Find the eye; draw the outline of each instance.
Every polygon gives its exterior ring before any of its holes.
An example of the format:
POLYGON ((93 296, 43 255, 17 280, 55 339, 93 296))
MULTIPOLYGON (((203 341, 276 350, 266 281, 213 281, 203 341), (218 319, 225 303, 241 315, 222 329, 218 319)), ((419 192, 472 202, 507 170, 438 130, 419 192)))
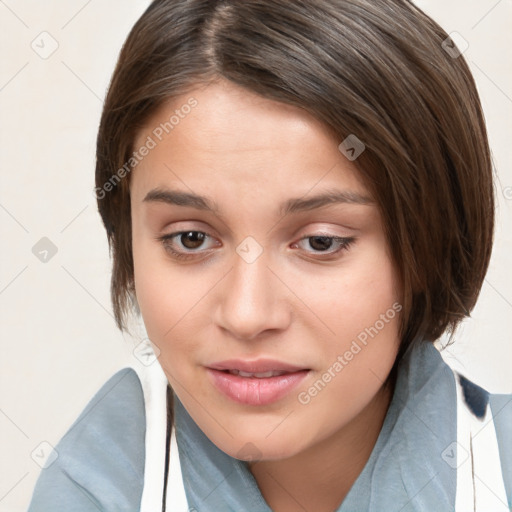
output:
POLYGON ((326 255, 331 256, 349 248, 352 243, 355 242, 355 237, 343 237, 320 234, 305 236, 293 245, 299 247, 312 254, 326 255), (305 246, 309 246, 312 250, 308 250, 305 246))
POLYGON ((175 257, 180 258, 188 258, 199 254, 215 246, 221 245, 218 242, 214 241, 212 237, 206 233, 199 231, 189 230, 187 231, 182 231, 164 235, 158 238, 164 247, 164 249, 175 257), (205 246, 210 239, 211 247, 205 246))
MULTIPOLYGON (((195 257, 207 252, 214 247, 218 247, 222 244, 204 232, 192 230, 187 231, 181 231, 164 235, 157 238, 162 244, 165 250, 173 257, 180 259, 187 259, 195 257)), ((355 237, 344 237, 322 234, 317 234, 304 237, 292 245, 293 248, 299 247, 308 253, 320 256, 332 256, 343 251, 348 249, 352 243, 356 241, 355 237)))

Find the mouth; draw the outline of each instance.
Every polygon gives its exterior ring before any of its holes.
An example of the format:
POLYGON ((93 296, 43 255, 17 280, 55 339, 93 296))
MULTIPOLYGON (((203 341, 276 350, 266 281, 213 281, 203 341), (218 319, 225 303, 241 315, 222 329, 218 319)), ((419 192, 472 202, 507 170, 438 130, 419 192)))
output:
POLYGON ((241 377, 250 378, 266 378, 280 376, 291 372, 282 371, 278 371, 254 372, 256 373, 251 372, 247 372, 240 370, 234 369, 229 370, 219 370, 232 375, 237 375, 241 377))
POLYGON ((214 363, 205 368, 213 386, 225 396, 238 403, 248 405, 265 405, 273 403, 283 398, 291 392, 310 372, 310 368, 304 368, 279 361, 267 359, 261 359, 256 361, 236 360, 223 361, 218 363, 214 363))

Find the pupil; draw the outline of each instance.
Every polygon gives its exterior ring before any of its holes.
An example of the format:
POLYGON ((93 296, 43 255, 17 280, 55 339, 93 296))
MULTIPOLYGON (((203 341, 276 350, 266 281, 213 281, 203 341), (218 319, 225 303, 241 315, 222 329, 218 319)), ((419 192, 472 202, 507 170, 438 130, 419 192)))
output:
POLYGON ((320 236, 316 236, 314 237, 310 237, 310 245, 313 249, 320 250, 325 250, 330 248, 332 244, 332 240, 330 237, 320 236))
POLYGON ((200 247, 203 242, 204 238, 204 233, 196 232, 189 232, 181 234, 181 238, 181 242, 186 248, 190 249, 194 249, 200 247))

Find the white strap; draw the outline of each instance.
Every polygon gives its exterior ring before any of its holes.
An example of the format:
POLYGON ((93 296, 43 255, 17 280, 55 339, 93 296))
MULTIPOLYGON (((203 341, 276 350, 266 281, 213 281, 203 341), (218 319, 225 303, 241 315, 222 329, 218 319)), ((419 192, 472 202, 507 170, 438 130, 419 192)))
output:
POLYGON ((463 391, 457 373, 454 372, 456 382, 457 398, 457 482, 455 512, 509 512, 500 459, 495 427, 490 407, 487 403, 484 417, 480 419, 473 415, 464 400, 463 391))
POLYGON ((134 367, 138 374, 143 388, 145 405, 146 419, 145 458, 144 484, 140 508, 140 512, 159 512, 162 508, 162 501, 164 480, 163 475, 165 463, 166 429, 167 412, 166 407, 166 397, 167 379, 158 362, 154 361, 150 366, 134 367))
MULTIPOLYGON (((138 363, 133 364, 133 369, 137 372, 143 388, 146 418, 145 459, 144 484, 140 508, 140 512, 161 512, 163 499, 167 432, 167 391, 168 381, 154 353, 152 346, 148 343, 141 344, 136 348, 138 363)), ((186 512, 188 508, 181 472, 178 449, 176 441, 175 430, 173 428, 170 443, 170 460, 166 501, 167 512, 186 512)))
POLYGON ((166 506, 167 512, 187 512, 189 511, 182 475, 178 447, 174 427, 171 434, 170 449, 170 459, 168 479, 166 501, 166 506))

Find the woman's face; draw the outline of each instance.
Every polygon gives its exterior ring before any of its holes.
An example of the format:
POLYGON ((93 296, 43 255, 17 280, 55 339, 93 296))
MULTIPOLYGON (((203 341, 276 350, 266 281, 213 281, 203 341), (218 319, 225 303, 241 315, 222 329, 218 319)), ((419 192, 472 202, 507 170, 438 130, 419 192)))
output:
POLYGON ((393 364, 398 348, 399 292, 378 209, 360 180, 354 164, 337 148, 340 143, 319 122, 300 109, 262 98, 227 82, 222 81, 192 91, 161 108, 140 132, 134 148, 141 157, 130 178, 132 227, 136 295, 150 340, 160 351, 159 360, 175 392, 199 427, 220 449, 237 458, 276 459, 290 457, 340 432, 368 409, 378 395, 393 364))

